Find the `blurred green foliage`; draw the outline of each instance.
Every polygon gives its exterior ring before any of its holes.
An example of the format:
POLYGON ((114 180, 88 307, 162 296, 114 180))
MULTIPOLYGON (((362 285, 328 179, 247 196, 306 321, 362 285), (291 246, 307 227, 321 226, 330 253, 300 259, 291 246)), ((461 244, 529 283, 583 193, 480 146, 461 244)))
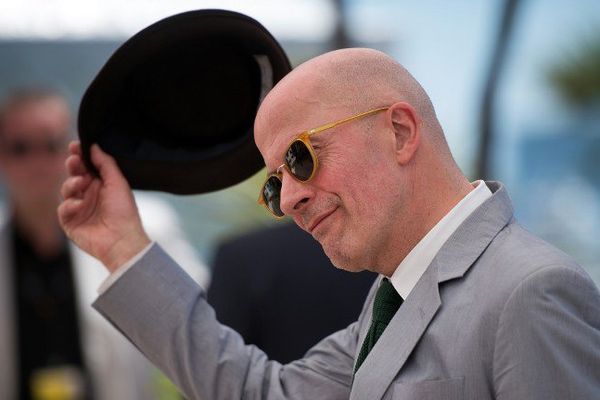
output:
POLYGON ((584 41, 572 51, 570 56, 564 58, 559 62, 551 66, 548 72, 548 78, 551 84, 568 103, 577 107, 588 107, 596 104, 600 104, 600 32, 599 32, 591 38, 584 41))
POLYGON ((156 399, 161 400, 182 400, 183 398, 178 390, 174 384, 164 375, 157 369, 154 369, 153 374, 153 386, 152 391, 156 399))

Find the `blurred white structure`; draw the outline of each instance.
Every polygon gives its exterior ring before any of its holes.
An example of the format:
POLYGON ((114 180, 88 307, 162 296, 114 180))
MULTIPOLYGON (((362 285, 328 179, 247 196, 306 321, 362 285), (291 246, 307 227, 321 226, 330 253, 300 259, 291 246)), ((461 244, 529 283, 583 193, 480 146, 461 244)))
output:
POLYGON ((69 39, 113 39, 128 37, 154 22, 171 15, 186 11, 197 9, 217 8, 241 12, 258 20, 277 37, 284 39, 302 38, 309 41, 328 40, 334 27, 335 10, 329 0, 278 1, 274 0, 168 0, 87 0, 83 1, 73 0, 5 0, 0 3, 0 38, 5 40, 26 39, 46 39, 50 40, 69 39))

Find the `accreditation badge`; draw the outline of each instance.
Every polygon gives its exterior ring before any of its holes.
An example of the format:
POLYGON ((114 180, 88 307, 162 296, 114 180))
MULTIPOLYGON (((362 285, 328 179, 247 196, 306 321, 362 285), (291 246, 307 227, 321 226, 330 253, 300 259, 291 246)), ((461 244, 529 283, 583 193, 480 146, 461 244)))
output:
POLYGON ((38 369, 33 372, 30 379, 30 392, 33 400, 83 400, 85 395, 85 387, 84 378, 81 370, 75 366, 64 365, 38 369))

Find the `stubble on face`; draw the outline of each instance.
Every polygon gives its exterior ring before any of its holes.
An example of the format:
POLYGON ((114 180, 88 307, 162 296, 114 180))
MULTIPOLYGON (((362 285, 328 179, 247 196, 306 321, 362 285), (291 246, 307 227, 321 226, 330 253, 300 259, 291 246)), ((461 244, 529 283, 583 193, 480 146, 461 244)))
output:
POLYGON ((337 268, 353 272, 357 272, 365 270, 379 271, 380 257, 383 253, 382 244, 386 241, 385 228, 389 221, 385 221, 383 217, 366 220, 361 218, 356 214, 352 214, 342 206, 334 214, 331 229, 322 231, 321 237, 315 237, 321 244, 325 253, 337 268))

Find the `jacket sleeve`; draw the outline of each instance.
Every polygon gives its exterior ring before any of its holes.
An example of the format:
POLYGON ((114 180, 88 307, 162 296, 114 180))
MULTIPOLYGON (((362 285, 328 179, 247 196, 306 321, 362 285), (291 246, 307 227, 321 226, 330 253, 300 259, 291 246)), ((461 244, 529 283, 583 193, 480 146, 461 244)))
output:
POLYGON ((560 266, 548 266, 528 276, 512 293, 505 305, 500 317, 495 346, 493 373, 497 399, 588 399, 597 398, 600 392, 600 294, 591 279, 579 268, 560 266))
POLYGON ((96 300, 93 306, 114 325, 178 386, 184 395, 191 399, 348 399, 350 391, 353 360, 358 340, 357 323, 326 338, 309 351, 304 359, 285 365, 267 359, 266 355, 255 346, 247 346, 236 332, 218 323, 213 310, 206 301, 204 292, 158 245, 154 245, 146 255, 96 300))

